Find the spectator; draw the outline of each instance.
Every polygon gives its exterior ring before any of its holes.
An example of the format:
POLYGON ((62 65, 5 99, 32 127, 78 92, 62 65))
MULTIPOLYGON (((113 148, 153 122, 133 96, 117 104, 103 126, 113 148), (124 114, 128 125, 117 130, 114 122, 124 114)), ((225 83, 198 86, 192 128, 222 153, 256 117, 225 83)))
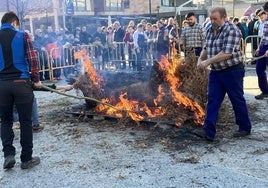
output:
POLYGON ((205 35, 206 31, 205 30, 202 26, 197 23, 197 20, 194 13, 193 12, 189 12, 185 17, 188 22, 188 26, 183 29, 181 35, 181 42, 180 42, 182 49, 185 53, 185 62, 192 62, 191 55, 198 57, 200 56, 200 53, 204 44, 205 40, 205 35))
MULTIPOLYGON (((146 34, 145 34, 143 25, 140 22, 137 26, 137 28, 133 35, 134 43, 134 47, 136 52, 137 58, 137 71, 139 71, 139 73, 142 69, 142 59, 144 52, 145 47, 146 49, 146 45, 148 38, 146 34)), ((136 70, 136 67, 134 67, 133 70, 136 70)))
POLYGON ((172 55, 176 55, 180 54, 180 48, 179 44, 180 40, 179 38, 180 34, 180 29, 177 23, 174 23, 172 28, 171 29, 169 33, 170 49, 170 50, 169 54, 172 55))
POLYGON ((169 51, 169 40, 168 36, 169 34, 168 29, 165 28, 165 26, 163 22, 159 20, 157 23, 158 28, 157 39, 156 37, 157 51, 157 61, 159 61, 161 60, 161 56, 167 56, 167 55, 169 51))
POLYGON ((108 49, 108 60, 112 61, 113 59, 114 61, 115 53, 114 47, 115 49, 114 42, 114 35, 113 28, 114 27, 110 26, 107 28, 106 41, 108 49))
POLYGON ((119 60, 120 61, 116 63, 117 69, 119 68, 124 69, 126 69, 126 65, 125 58, 124 50, 123 39, 125 35, 125 32, 121 27, 120 23, 117 21, 115 21, 113 25, 114 27, 114 42, 116 43, 117 47, 117 54, 116 54, 119 60), (121 65, 121 61, 122 63, 122 68, 121 65))
POLYGON ((153 51, 152 52, 152 57, 153 61, 156 61, 157 59, 157 46, 156 42, 157 38, 158 28, 156 24, 153 24, 152 27, 152 32, 150 36, 149 37, 149 50, 153 51))
POLYGON ((39 73, 41 82, 43 80, 47 80, 51 77, 49 77, 49 72, 48 70, 49 68, 47 54, 45 47, 45 42, 43 36, 42 30, 40 29, 36 29, 35 32, 35 39, 33 43, 33 46, 34 48, 37 52, 39 56, 39 68, 41 71, 39 73))
MULTIPOLYGON (((240 20, 241 20, 241 25, 242 29, 243 39, 246 40, 246 38, 247 38, 249 34, 247 22, 248 22, 248 17, 246 16, 242 16, 240 20)), ((244 41, 247 42, 249 41, 244 41)))
MULTIPOLYGON (((256 13, 256 10, 254 14, 253 12, 251 15, 251 19, 249 23, 248 22, 248 26, 249 36, 252 37, 248 40, 252 43, 252 49, 253 47, 252 53, 252 57, 254 57, 256 52, 255 52, 257 48, 258 44, 259 43, 258 38, 257 38, 253 35, 258 35, 258 32, 255 32, 254 29, 255 23, 258 22, 258 17, 256 13)), ((253 61, 255 62, 251 62, 251 64, 255 64, 257 62, 253 61)))
POLYGON ((134 48, 134 41, 133 37, 134 31, 134 27, 131 25, 130 24, 127 28, 127 32, 125 34, 123 41, 126 43, 128 51, 129 61, 129 65, 130 69, 132 69, 134 70, 135 66, 136 68, 135 62, 135 58, 134 54, 136 53, 133 52, 134 48))
POLYGON ((169 33, 170 31, 173 27, 174 23, 174 19, 170 17, 168 20, 168 24, 167 24, 166 28, 168 31, 169 33))
POLYGON ((87 31, 87 30, 86 26, 83 26, 80 33, 79 38, 80 36, 80 41, 82 45, 88 45, 90 41, 92 38, 92 37, 87 31))

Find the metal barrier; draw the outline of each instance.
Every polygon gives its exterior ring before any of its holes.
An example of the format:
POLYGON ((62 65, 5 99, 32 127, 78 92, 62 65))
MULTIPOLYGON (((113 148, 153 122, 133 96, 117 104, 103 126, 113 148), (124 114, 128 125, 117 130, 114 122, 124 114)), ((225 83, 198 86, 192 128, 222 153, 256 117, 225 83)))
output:
POLYGON ((136 70, 138 65, 142 69, 146 70, 146 68, 152 66, 154 60, 156 56, 156 49, 151 43, 139 50, 142 50, 141 53, 134 49, 134 45, 130 43, 120 42, 114 42, 111 44, 103 45, 99 42, 95 42, 89 45, 68 46, 60 47, 55 47, 48 51, 36 51, 38 56, 39 62, 39 71, 41 80, 47 79, 51 80, 57 79, 61 79, 62 74, 66 77, 75 71, 75 67, 81 62, 74 58, 74 53, 85 48, 90 57, 91 61, 94 66, 96 70, 114 70, 123 69, 136 70))
MULTIPOLYGON (((74 53, 82 49, 83 47, 87 51, 96 70, 110 70, 127 69, 132 70, 141 69, 146 70, 146 68, 151 66, 156 56, 156 48, 154 43, 147 43, 147 46, 141 49, 142 53, 136 49, 134 49, 133 43, 119 42, 114 42, 103 46, 99 40, 89 45, 68 46, 52 48, 49 52, 44 50, 45 51, 36 51, 38 56, 39 62, 39 70, 41 79, 50 79, 48 80, 60 79, 63 74, 66 78, 70 74, 75 73, 75 68, 81 61, 74 59, 74 53)), ((248 36, 245 40, 241 39, 242 50, 245 62, 248 62, 253 59, 255 55, 255 51, 258 47, 260 42, 261 37, 255 35, 251 35, 253 36, 248 36)))
POLYGON ((257 35, 252 35, 250 36, 249 36, 245 38, 243 48, 244 46, 244 60, 245 62, 249 62, 249 61, 254 59, 255 56, 256 58, 256 53, 255 55, 256 50, 258 47, 259 46, 261 37, 257 35))

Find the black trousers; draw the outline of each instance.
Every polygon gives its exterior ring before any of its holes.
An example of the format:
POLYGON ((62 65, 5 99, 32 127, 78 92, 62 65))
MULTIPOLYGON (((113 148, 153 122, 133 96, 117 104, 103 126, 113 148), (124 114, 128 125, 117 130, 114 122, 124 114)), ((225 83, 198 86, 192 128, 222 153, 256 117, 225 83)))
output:
POLYGON ((34 95, 30 80, 15 80, 13 81, 0 81, 0 104, 1 126, 1 137, 4 155, 4 157, 11 155, 15 155, 16 151, 13 145, 14 134, 13 129, 13 108, 15 103, 18 112, 20 125, 20 142, 22 149, 20 159, 21 157, 21 162, 25 162, 31 160, 32 156, 33 141, 32 124, 32 111, 34 95))

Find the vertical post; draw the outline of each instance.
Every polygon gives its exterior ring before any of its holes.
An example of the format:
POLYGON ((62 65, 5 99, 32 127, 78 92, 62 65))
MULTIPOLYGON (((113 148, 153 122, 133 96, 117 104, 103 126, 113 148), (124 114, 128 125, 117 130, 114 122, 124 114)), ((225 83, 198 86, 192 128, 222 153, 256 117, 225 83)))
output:
POLYGON ((66 24, 66 5, 64 0, 62 4, 63 12, 62 10, 63 14, 63 28, 65 32, 66 24))
POLYGON ((59 13, 58 15, 59 11, 59 2, 60 1, 56 0, 51 1, 53 2, 53 10, 54 20, 55 26, 55 30, 59 30, 59 17, 58 19, 59 13))
POLYGON ((150 22, 152 21, 151 14, 152 13, 151 6, 151 0, 149 0, 149 10, 150 22))
POLYGON ((47 8, 45 9, 46 13, 46 27, 48 27, 48 12, 47 8))
POLYGON ((234 0, 233 1, 233 2, 232 6, 233 4, 232 9, 232 15, 234 18, 234 0))

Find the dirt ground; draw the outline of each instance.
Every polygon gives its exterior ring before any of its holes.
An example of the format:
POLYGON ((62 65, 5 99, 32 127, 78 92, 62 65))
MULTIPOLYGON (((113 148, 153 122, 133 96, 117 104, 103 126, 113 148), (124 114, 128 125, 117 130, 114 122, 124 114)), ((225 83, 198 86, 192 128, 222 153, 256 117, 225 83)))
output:
MULTIPOLYGON (((241 139, 234 139, 231 135, 238 128, 234 125, 233 112, 227 97, 224 103, 219 122, 217 136, 215 142, 207 142, 193 135, 192 130, 196 127, 190 124, 177 127, 172 125, 135 123, 126 119, 121 120, 92 118, 88 116, 74 116, 67 112, 81 112, 85 101, 70 98, 49 92, 35 92, 39 107, 41 124, 45 127, 43 131, 34 134, 34 155, 41 157, 41 164, 30 170, 21 170, 19 158, 20 149, 18 124, 14 125, 15 135, 14 143, 17 149, 16 166, 11 170, 0 170, 0 187, 26 187, 50 188, 59 187, 86 188, 90 187, 103 188, 159 188, 202 187, 233 187, 261 187, 268 187, 268 119, 267 100, 257 101, 253 96, 259 93, 255 71, 252 66, 248 66, 245 79, 245 94, 248 104, 253 127, 252 133, 249 137, 241 139)), ((3 164, 3 153, 1 153, 0 164, 3 164)), ((68 93, 76 95, 76 90, 68 93)), ((59 85, 66 84, 60 81, 59 85)))

